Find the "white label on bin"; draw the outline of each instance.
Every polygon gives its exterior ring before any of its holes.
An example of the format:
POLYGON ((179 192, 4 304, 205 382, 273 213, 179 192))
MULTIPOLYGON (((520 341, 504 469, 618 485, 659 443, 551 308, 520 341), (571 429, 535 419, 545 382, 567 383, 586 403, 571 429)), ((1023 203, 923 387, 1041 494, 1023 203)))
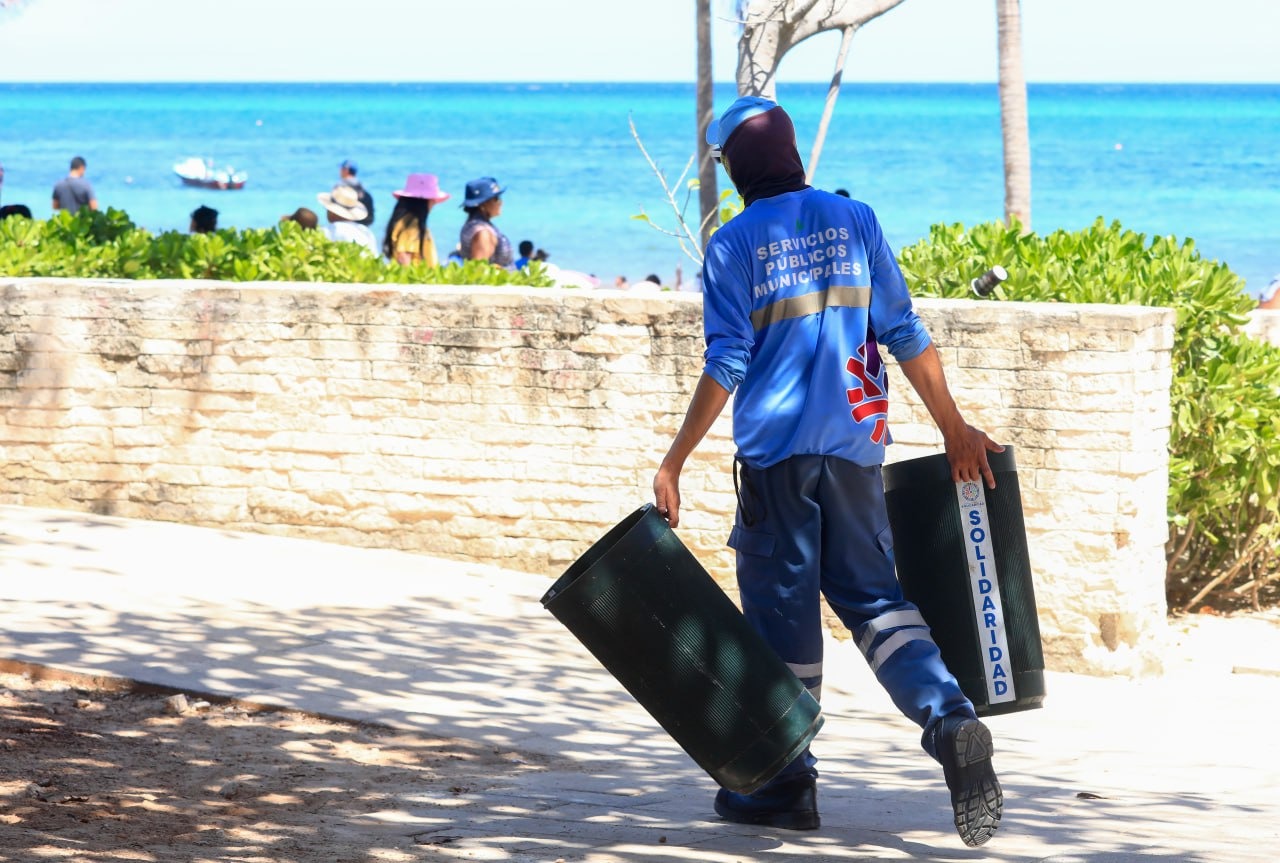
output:
POLYGON ((962 481, 955 483, 964 534, 973 606, 984 664, 986 682, 990 705, 1016 700, 1016 693, 1012 677, 1004 617, 984 490, 981 482, 962 481))

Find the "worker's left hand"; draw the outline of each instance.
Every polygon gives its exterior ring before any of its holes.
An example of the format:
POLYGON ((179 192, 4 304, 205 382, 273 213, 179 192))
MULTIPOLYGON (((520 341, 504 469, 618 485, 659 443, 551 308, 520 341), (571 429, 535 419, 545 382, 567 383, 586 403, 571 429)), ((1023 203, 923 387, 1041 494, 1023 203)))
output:
POLYGON ((968 481, 983 481, 988 488, 994 489, 996 485, 994 474, 989 465, 987 452, 1004 452, 1004 446, 995 442, 983 431, 966 424, 961 432, 944 437, 946 455, 952 471, 953 482, 968 481))

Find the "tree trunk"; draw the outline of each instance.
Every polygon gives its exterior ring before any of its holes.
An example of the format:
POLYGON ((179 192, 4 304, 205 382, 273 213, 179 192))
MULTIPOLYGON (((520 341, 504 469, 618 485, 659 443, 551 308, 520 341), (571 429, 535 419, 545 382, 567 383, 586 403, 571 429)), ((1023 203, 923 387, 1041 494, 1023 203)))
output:
POLYGON ((699 182, 699 236, 704 249, 715 224, 715 214, 718 208, 718 197, 716 168, 710 147, 706 144, 705 131, 714 117, 714 98, 712 65, 710 0, 696 0, 697 67, 695 131, 696 135, 697 175, 699 182))
POLYGON ((825 102, 823 114, 818 128, 806 173, 806 182, 811 184, 815 174, 831 117, 833 113, 842 79, 843 70, 854 33, 857 29, 851 27, 844 30, 833 76, 825 102))
POLYGON ((758 95, 771 99, 775 99, 777 70, 782 58, 788 50, 811 36, 830 30, 854 30, 900 4, 904 0, 749 0, 739 5, 744 29, 739 40, 737 78, 739 95, 758 95))
POLYGON ((1004 206, 1006 224, 1019 221, 1024 232, 1031 231, 1031 161, 1028 122, 1027 90, 1022 58, 1020 11, 1020 0, 996 0, 998 28, 999 76, 999 92, 1004 160, 1005 196, 1004 206))

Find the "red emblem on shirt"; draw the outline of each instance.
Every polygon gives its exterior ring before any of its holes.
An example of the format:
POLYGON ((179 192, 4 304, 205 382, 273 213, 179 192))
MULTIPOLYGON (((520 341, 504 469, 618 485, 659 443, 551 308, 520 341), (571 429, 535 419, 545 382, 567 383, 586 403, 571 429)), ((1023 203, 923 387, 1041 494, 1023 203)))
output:
POLYGON ((878 372, 881 368, 878 351, 869 364, 867 344, 858 347, 857 355, 848 359, 845 369, 855 377, 860 385, 847 390, 847 395, 853 419, 859 423, 869 418, 876 418, 870 437, 874 443, 885 444, 887 436, 887 416, 888 410, 887 389, 868 366, 873 365, 878 372))

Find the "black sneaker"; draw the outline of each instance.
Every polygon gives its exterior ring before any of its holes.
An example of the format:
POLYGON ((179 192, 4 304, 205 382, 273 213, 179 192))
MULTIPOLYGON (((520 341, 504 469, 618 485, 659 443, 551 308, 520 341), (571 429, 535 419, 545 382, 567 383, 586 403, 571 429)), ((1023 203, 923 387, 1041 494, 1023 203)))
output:
POLYGON ((997 830, 1002 813, 1002 792, 991 762, 993 747, 990 731, 979 720, 963 716, 948 716, 943 718, 937 732, 937 757, 943 767, 945 779, 951 795, 956 830, 967 846, 979 846, 988 841, 997 830))
POLYGON ((807 776, 749 795, 743 795, 721 788, 715 798, 715 812, 728 821, 743 824, 758 825, 793 830, 814 830, 820 826, 820 819, 816 804, 816 780, 807 776))

